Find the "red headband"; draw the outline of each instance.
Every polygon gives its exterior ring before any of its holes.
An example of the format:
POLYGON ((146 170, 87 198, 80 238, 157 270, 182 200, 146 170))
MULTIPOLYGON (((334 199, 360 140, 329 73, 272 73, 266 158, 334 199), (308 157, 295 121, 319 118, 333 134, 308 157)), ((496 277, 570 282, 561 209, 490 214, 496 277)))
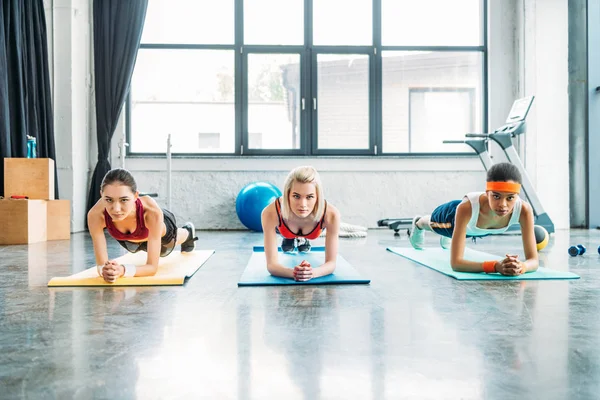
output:
POLYGON ((521 185, 517 183, 505 182, 487 182, 486 189, 486 190, 502 192, 519 193, 521 189, 521 185))

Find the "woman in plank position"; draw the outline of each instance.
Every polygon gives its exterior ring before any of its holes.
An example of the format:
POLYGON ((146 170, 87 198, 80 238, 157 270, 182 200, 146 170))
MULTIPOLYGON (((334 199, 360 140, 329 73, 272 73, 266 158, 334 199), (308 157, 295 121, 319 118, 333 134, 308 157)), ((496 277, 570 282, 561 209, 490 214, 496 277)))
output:
POLYGON ((503 275, 518 275, 537 270, 539 264, 534 231, 534 214, 531 206, 519 197, 522 180, 519 170, 511 163, 500 163, 494 165, 488 170, 486 191, 469 193, 461 200, 455 200, 441 205, 435 209, 431 215, 413 217, 413 225, 409 239, 414 249, 423 249, 424 241, 424 231, 432 231, 440 235, 440 243, 443 248, 451 247, 451 265, 454 271, 471 272, 499 273, 503 275), (518 255, 507 254, 502 261, 475 262, 464 258, 465 242, 467 237, 479 237, 506 232, 510 226, 520 223, 525 260, 519 260, 518 255))
POLYGON ((123 276, 152 276, 156 274, 160 257, 165 257, 171 253, 176 245, 181 245, 181 253, 192 252, 195 248, 195 228, 191 222, 186 223, 182 228, 177 228, 175 217, 169 210, 161 209, 154 199, 148 196, 140 196, 134 178, 129 171, 122 169, 113 169, 106 174, 101 185, 101 197, 88 213, 88 225, 90 234, 92 238, 98 272, 106 281, 111 283, 123 276), (141 266, 123 265, 108 258, 107 245, 104 233, 105 228, 112 237, 131 253, 135 253, 141 250, 147 252, 147 259, 146 264, 141 266))
POLYGON ((264 235, 264 245, 268 271, 271 275, 304 281, 331 274, 335 269, 338 250, 338 237, 340 221, 340 214, 338 210, 324 199, 322 184, 318 173, 312 166, 302 166, 294 169, 289 173, 284 185, 283 195, 268 206, 262 211, 262 224, 264 235), (277 232, 283 237, 281 247, 283 252, 291 252, 297 249, 299 253, 307 253, 311 247, 309 240, 317 239, 321 232, 327 228, 325 247, 325 263, 315 268, 305 259, 293 269, 284 267, 278 260, 277 232))

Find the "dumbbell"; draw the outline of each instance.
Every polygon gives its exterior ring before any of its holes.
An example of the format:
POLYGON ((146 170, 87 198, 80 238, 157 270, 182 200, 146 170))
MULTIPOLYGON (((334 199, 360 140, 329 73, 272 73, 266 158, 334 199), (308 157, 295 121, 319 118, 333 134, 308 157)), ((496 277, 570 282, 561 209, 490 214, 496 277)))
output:
MULTIPOLYGON (((573 257, 585 254, 586 250, 585 246, 579 244, 576 246, 570 246, 568 250, 569 255, 573 257)), ((600 249, 599 247, 599 251, 600 253, 600 249)))

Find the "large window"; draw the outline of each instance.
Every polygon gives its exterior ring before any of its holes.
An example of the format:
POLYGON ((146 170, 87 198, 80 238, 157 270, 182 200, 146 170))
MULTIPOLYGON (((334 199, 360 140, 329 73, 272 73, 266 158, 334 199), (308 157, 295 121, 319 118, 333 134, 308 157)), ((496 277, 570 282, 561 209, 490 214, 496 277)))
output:
POLYGON ((482 127, 482 107, 481 96, 483 92, 482 63, 482 54, 475 52, 421 51, 384 51, 382 59, 382 152, 387 153, 429 153, 470 152, 466 146, 444 145, 443 140, 462 140, 465 133, 480 131, 482 127))
POLYGON ((318 149, 369 149, 370 141, 369 86, 369 56, 362 54, 316 54, 317 77, 316 84, 318 89, 316 98, 313 99, 313 108, 317 123, 318 149))
POLYGON ((466 146, 442 144, 445 139, 461 139, 466 132, 481 131, 486 124, 486 68, 487 64, 485 0, 292 0, 149 0, 142 41, 133 76, 127 111, 129 154, 165 154, 169 133, 174 154, 197 155, 384 155, 470 153, 466 146))
POLYGON ((255 54, 248 54, 247 79, 248 149, 300 149, 300 135, 301 130, 300 117, 301 113, 300 106, 300 55, 296 53, 282 54, 255 54))
MULTIPOLYGON (((443 141, 447 139, 461 139, 465 132, 473 132, 475 127, 474 102, 474 89, 411 88, 409 92, 409 127, 408 152, 450 152, 449 146, 444 145, 443 141)), ((468 149, 465 144, 464 149, 468 149)))
POLYGON ((130 140, 131 151, 143 153, 165 152, 168 133, 172 135, 172 151, 178 153, 194 152, 217 153, 233 153, 235 148, 234 61, 233 50, 141 49, 138 54, 135 73, 133 77, 131 93, 132 102, 130 110, 132 133, 130 140))

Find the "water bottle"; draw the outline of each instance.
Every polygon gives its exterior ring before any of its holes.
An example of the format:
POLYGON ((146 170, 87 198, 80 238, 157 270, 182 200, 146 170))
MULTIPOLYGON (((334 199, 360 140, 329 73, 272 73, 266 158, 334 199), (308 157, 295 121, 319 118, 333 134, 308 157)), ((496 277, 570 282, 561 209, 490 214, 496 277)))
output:
POLYGON ((27 158, 37 158, 37 149, 36 138, 28 135, 27 138, 27 158))

